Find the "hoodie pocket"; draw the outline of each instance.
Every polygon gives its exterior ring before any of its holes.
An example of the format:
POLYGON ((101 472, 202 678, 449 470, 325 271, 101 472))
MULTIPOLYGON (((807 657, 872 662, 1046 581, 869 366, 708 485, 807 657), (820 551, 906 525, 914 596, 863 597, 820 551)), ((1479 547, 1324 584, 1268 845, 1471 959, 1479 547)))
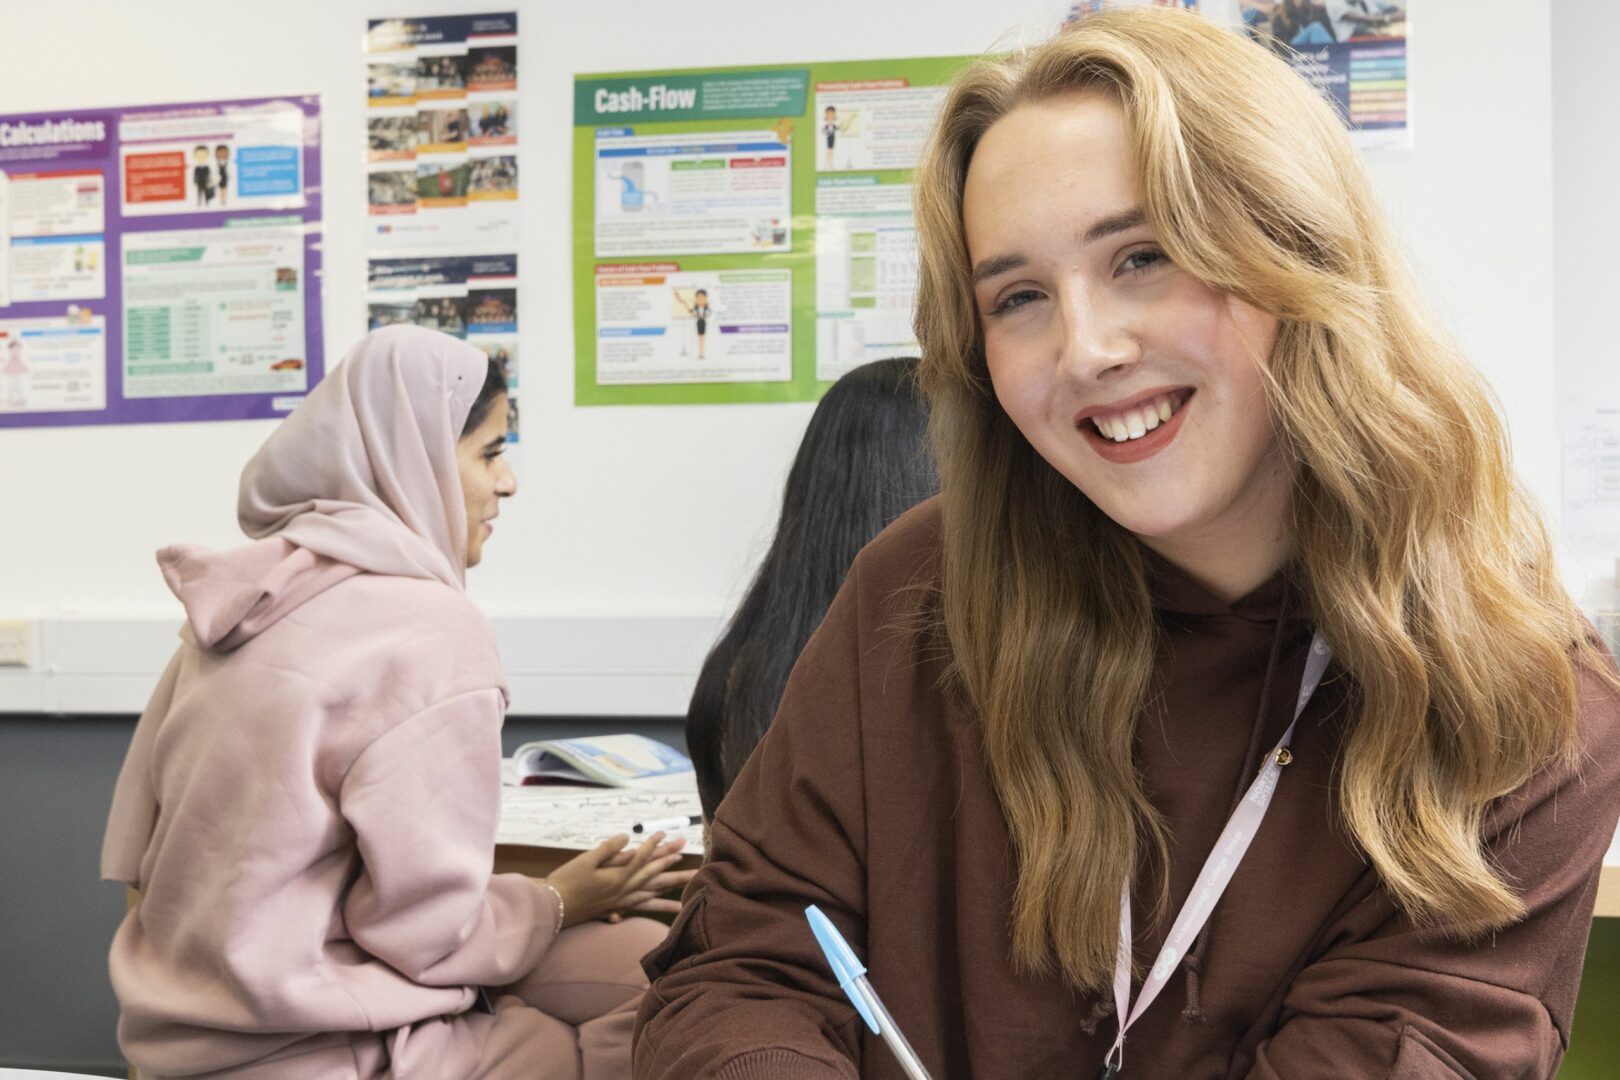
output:
POLYGON ((1453 1058, 1419 1030, 1409 1025, 1402 1029, 1396 1061, 1386 1080, 1473 1080, 1472 1075, 1456 1063, 1453 1058))
POLYGON ((704 914, 707 890, 701 890, 694 896, 684 901, 680 912, 662 943, 642 958, 641 965, 650 983, 656 981, 682 959, 706 952, 710 947, 704 914))

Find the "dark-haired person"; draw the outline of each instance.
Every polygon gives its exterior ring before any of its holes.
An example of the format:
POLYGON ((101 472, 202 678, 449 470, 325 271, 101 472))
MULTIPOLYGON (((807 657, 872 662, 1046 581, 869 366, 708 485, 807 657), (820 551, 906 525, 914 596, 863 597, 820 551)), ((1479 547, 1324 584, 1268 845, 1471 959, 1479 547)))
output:
POLYGON ((212 202, 215 190, 213 168, 210 162, 209 149, 204 145, 197 145, 193 151, 193 159, 192 178, 198 207, 202 207, 212 202))
POLYGON ((914 179, 920 256, 917 326, 943 492, 867 545, 795 668, 772 726, 716 813, 706 861, 652 970, 634 1057, 638 1077, 803 1080, 905 1075, 852 1009, 806 924, 805 906, 818 904, 861 956, 876 991, 935 1080, 1121 1077, 1125 1080, 1545 1080, 1555 1075, 1567 1041, 1603 855, 1620 813, 1620 707, 1612 665, 1562 586, 1542 524, 1511 473, 1504 431, 1479 377, 1422 308, 1345 127, 1330 105, 1269 49, 1192 14, 1141 6, 1088 16, 1039 48, 970 66, 943 100, 933 140, 914 179))
POLYGON ((226 205, 230 183, 230 146, 223 144, 218 144, 214 150, 214 158, 219 200, 221 206, 226 205))
POLYGON ((833 384, 816 407, 788 475, 775 536, 735 615, 704 662, 686 717, 686 741, 694 763, 704 814, 709 819, 770 723, 795 660, 827 610, 859 550, 903 512, 938 490, 938 474, 927 440, 927 411, 916 384, 917 360, 894 357, 854 367, 833 384))
POLYGON ((694 320, 697 349, 697 360, 705 360, 707 324, 712 312, 708 291, 702 287, 694 291, 692 304, 687 304, 677 290, 676 297, 694 320))
POLYGON ((143 1077, 202 1076, 273 1080, 626 1077, 632 1019, 646 979, 635 962, 663 930, 652 920, 599 921, 629 908, 673 909, 654 895, 687 876, 669 869, 679 847, 655 836, 633 851, 619 835, 540 880, 491 872, 499 802, 500 734, 507 694, 489 624, 463 591, 464 571, 479 563, 502 502, 517 489, 504 457, 508 397, 497 366, 480 350, 433 331, 402 326, 371 332, 273 433, 243 471, 237 516, 253 543, 224 551, 172 546, 158 555, 164 576, 187 610, 181 645, 139 723, 116 789, 103 851, 102 877, 136 886, 142 895, 116 934, 109 966, 122 1011, 118 1041, 143 1077))

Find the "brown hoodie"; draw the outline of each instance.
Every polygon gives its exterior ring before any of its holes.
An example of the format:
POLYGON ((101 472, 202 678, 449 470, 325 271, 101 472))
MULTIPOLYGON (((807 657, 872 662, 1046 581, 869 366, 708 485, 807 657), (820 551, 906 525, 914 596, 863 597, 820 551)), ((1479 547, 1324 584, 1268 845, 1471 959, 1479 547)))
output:
MULTIPOLYGON (((1002 814, 983 759, 977 716, 960 694, 942 689, 943 643, 918 626, 924 585, 937 581, 939 506, 933 501, 908 514, 864 552, 792 676, 775 724, 717 813, 709 856, 666 943, 646 960, 654 984, 642 1008, 634 1065, 638 1080, 717 1076, 725 1080, 903 1076, 891 1053, 865 1029, 831 977, 803 916, 807 903, 826 910, 870 969, 872 983, 936 1080, 1095 1076, 1116 1033, 1110 998, 1073 993, 1059 978, 1019 975, 1010 962, 1008 915, 1017 872, 1002 814)), ((1304 713, 1270 811, 1196 948, 1128 1036, 1124 1078, 1551 1078, 1566 1046, 1602 856, 1620 812, 1620 707, 1594 675, 1582 676, 1583 773, 1547 772, 1499 803, 1485 824, 1489 847, 1529 909, 1524 922, 1472 947, 1417 928, 1400 913, 1346 832, 1337 808, 1333 766, 1344 734, 1345 685, 1331 672, 1304 713)), ((1171 833, 1170 914, 1178 910, 1259 759, 1288 725, 1311 634, 1305 621, 1280 617, 1287 585, 1280 576, 1233 604, 1223 603, 1161 561, 1150 576, 1161 634, 1153 697, 1137 728, 1137 759, 1149 794, 1171 833)), ((1156 955, 1168 922, 1138 915, 1134 949, 1139 962, 1156 955)), ((1139 888, 1132 907, 1146 913, 1154 896, 1139 888)))

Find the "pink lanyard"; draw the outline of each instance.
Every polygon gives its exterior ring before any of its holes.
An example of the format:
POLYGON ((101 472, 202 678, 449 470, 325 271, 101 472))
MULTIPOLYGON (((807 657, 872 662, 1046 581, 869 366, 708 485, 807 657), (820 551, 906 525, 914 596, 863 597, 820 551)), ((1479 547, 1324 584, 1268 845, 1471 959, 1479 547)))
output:
POLYGON ((1123 1065, 1123 1050, 1127 1030, 1159 995, 1211 914, 1245 854, 1268 809, 1283 767, 1291 760, 1290 743, 1299 718, 1318 686, 1333 653, 1319 632, 1313 637, 1293 719, 1229 820, 1193 886, 1141 988, 1134 1007, 1130 1007, 1132 941, 1130 881, 1122 886, 1119 942, 1113 991, 1120 1029, 1097 1080, 1107 1080, 1118 1075, 1123 1065))

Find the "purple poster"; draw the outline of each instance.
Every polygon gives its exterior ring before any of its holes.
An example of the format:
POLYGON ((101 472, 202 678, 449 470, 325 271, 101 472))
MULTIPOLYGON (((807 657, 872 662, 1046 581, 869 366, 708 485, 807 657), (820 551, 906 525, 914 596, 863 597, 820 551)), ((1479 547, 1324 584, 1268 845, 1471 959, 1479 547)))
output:
POLYGON ((268 418, 289 412, 322 375, 319 110, 316 96, 0 116, 0 427, 268 418))

